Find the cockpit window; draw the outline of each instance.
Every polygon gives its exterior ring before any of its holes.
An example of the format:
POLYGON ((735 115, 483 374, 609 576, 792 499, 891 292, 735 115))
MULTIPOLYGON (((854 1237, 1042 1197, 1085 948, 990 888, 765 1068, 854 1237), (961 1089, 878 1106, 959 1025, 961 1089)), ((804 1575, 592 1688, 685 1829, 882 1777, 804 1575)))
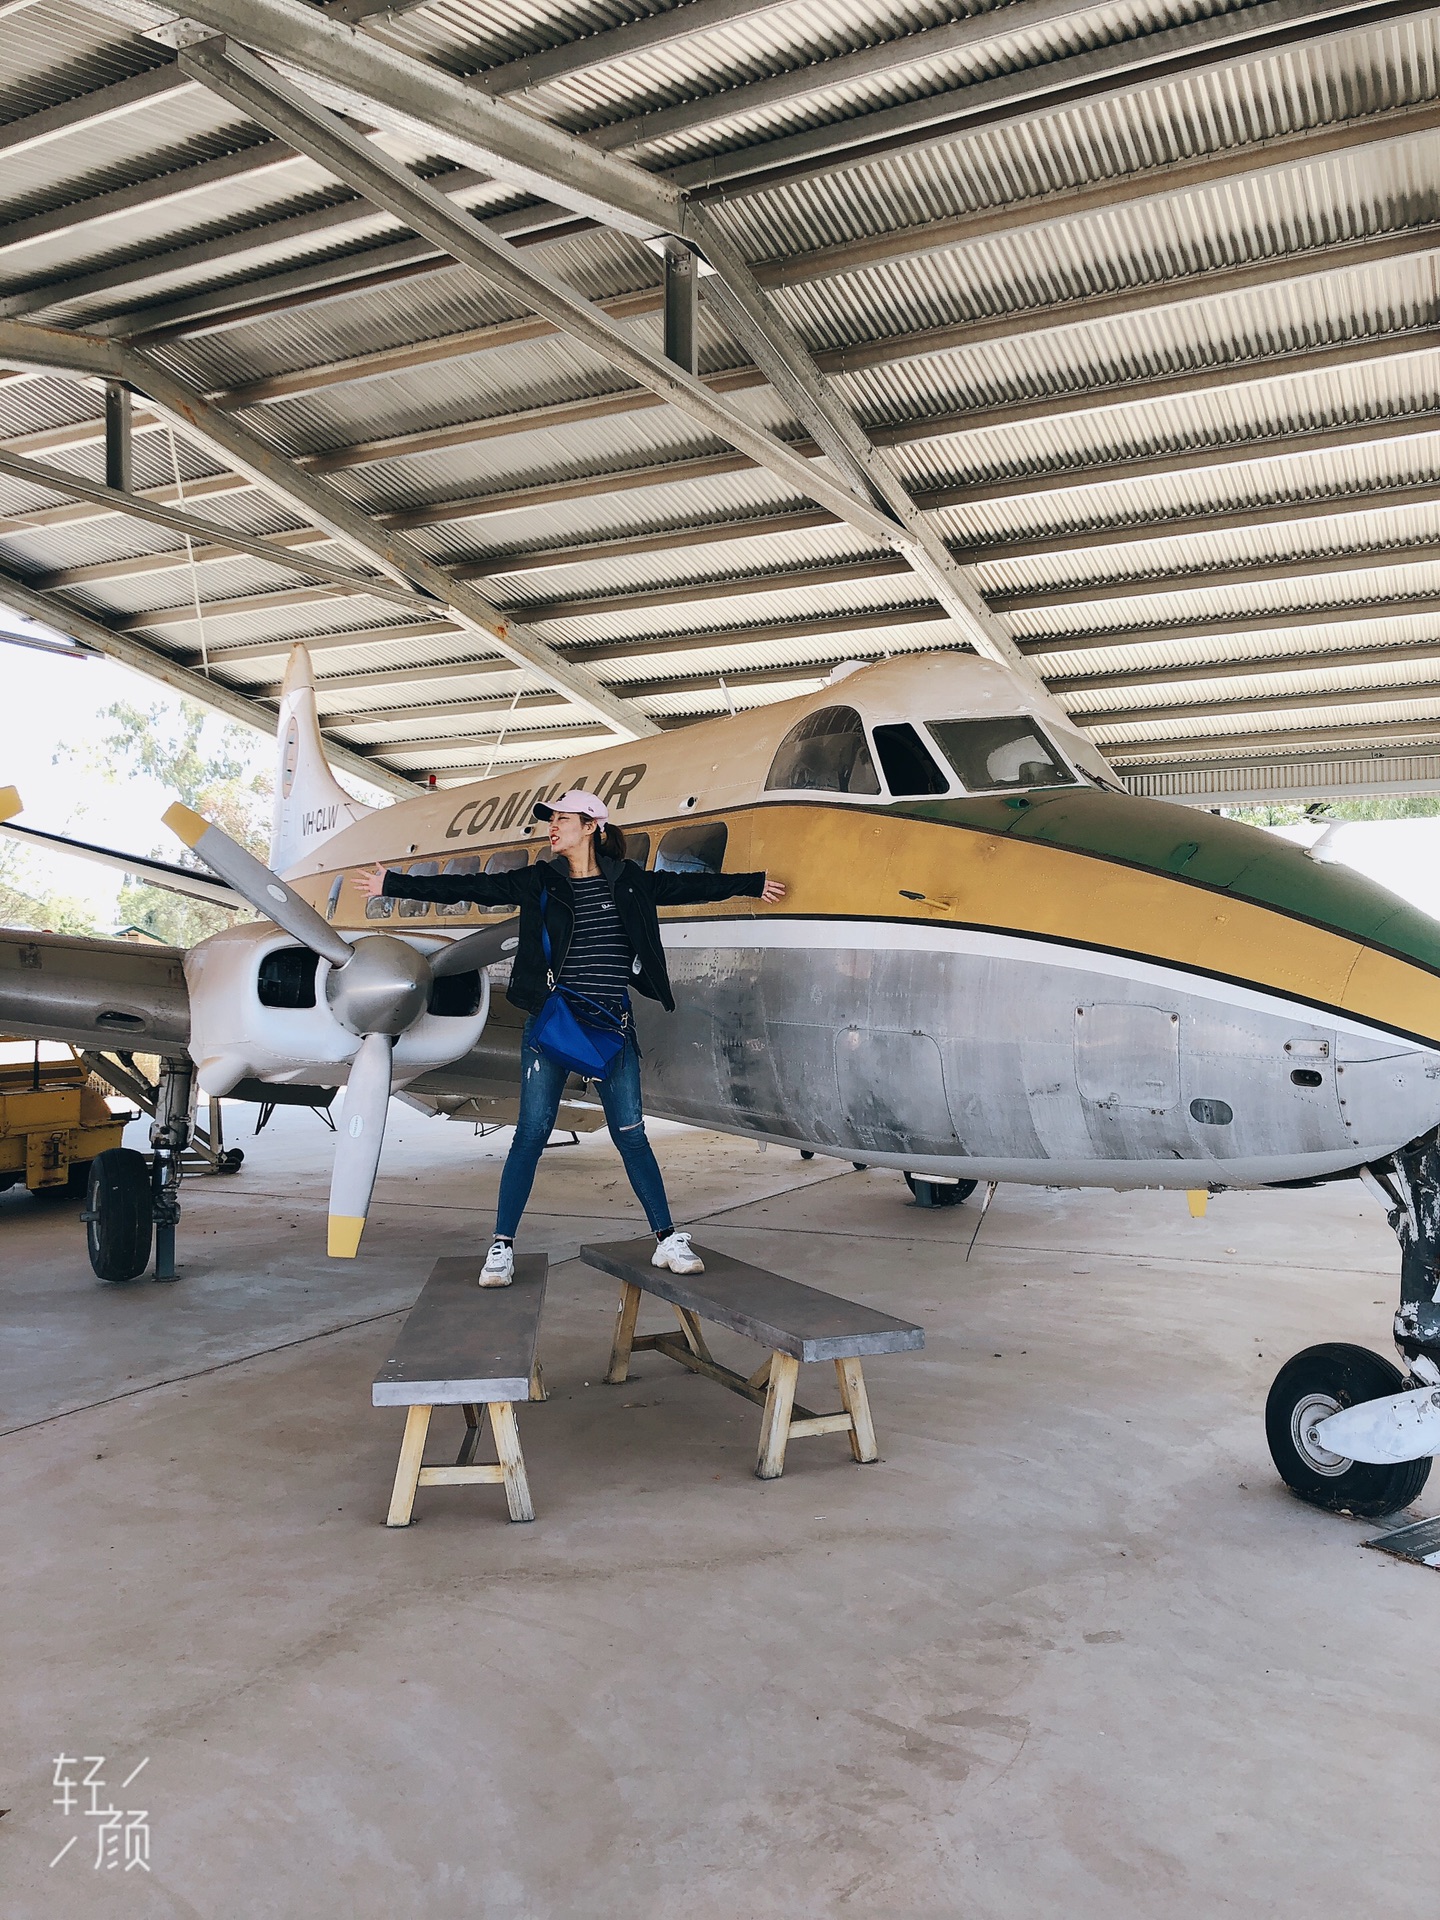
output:
POLYGON ((1066 766, 1035 720, 1024 715, 1001 719, 929 722, 929 729, 969 793, 1078 784, 1075 776, 1066 766))
POLYGON ((946 793, 950 783, 922 741, 914 726, 907 723, 874 726, 873 739, 887 786, 894 797, 918 797, 946 793))
POLYGON ((876 796, 881 791, 858 711, 839 705, 807 715, 784 737, 766 780, 766 790, 825 791, 876 796))

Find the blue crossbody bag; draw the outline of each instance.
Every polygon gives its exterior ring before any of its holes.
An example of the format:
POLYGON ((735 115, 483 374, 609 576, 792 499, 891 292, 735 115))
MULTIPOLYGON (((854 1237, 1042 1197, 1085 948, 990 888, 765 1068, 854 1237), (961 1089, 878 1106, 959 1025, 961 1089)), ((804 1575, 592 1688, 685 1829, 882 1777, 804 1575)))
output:
POLYGON ((549 890, 542 885, 540 900, 542 945, 547 969, 548 996, 530 1030, 530 1042, 546 1056, 586 1079, 602 1083, 609 1075, 624 1048, 630 1029, 629 1005, 619 1015, 584 994, 557 984, 553 970, 552 946, 546 922, 549 890))

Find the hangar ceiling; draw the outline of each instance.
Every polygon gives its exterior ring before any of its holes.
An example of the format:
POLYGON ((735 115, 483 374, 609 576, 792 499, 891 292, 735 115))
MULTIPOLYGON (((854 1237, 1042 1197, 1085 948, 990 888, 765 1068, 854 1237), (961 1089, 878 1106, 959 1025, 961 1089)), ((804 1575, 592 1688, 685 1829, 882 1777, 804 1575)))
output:
POLYGON ((201 0, 184 14, 136 0, 0 0, 0 599, 231 713, 269 725, 289 644, 308 640, 336 761, 400 793, 432 773, 443 784, 815 689, 839 660, 968 646, 1044 682, 1136 790, 1198 800, 1440 783, 1440 6, 1331 0, 1018 0, 965 12, 951 0, 395 0, 201 0))

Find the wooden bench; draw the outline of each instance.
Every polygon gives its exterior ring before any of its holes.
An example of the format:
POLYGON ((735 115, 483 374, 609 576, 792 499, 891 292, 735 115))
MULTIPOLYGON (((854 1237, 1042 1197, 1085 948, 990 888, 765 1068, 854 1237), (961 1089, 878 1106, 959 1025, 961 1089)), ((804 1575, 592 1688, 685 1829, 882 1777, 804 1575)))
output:
POLYGON ((464 1257, 439 1258, 373 1383, 372 1405, 409 1408, 386 1525, 408 1527, 418 1486, 504 1484, 511 1521, 534 1519, 513 1402, 545 1398, 536 1350, 548 1268, 546 1254, 517 1256, 514 1282, 505 1289, 479 1289, 476 1259, 464 1257), (467 1430, 454 1466, 422 1465, 431 1413, 436 1405, 460 1405, 467 1430), (474 1464, 482 1433, 481 1408, 487 1408, 498 1458, 497 1464, 474 1464))
POLYGON ((607 1383, 624 1383, 633 1351, 654 1350, 764 1407, 756 1472, 762 1480, 781 1476, 789 1438, 845 1432, 857 1463, 873 1462, 879 1456, 860 1359, 864 1356, 922 1348, 922 1328, 697 1245, 706 1272, 686 1277, 652 1266, 653 1238, 581 1248, 581 1259, 623 1282, 607 1383), (699 1324, 703 1319, 769 1347, 768 1360, 748 1378, 714 1360, 699 1324), (843 1410, 819 1416, 794 1402, 801 1363, 833 1361, 843 1410), (672 1304, 681 1332, 636 1334, 641 1295, 647 1292, 672 1304))

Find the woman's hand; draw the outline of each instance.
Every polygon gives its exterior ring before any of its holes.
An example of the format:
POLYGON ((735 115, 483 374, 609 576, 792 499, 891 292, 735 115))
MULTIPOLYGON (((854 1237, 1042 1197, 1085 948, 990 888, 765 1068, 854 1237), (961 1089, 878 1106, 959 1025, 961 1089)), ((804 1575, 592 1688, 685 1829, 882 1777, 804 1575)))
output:
POLYGON ((357 871, 352 877, 352 883, 360 894, 368 898, 378 897, 383 894, 387 869, 379 863, 371 867, 357 871))
POLYGON ((785 897, 787 890, 785 884, 767 876, 760 896, 763 902, 774 905, 785 897))

